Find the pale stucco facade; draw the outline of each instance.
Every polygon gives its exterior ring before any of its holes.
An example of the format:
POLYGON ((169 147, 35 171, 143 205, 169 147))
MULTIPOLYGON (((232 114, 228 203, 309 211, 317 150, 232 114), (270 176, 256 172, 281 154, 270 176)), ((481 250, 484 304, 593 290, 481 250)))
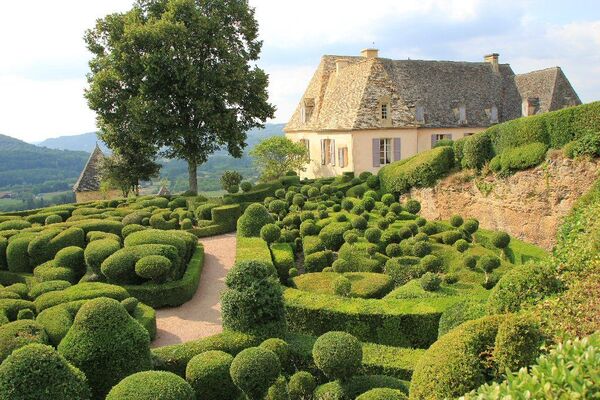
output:
POLYGON ((300 178, 308 178, 327 177, 340 175, 345 172, 353 172, 357 174, 366 171, 375 173, 384 165, 374 166, 374 153, 381 149, 373 149, 375 139, 390 139, 393 144, 395 139, 400 139, 400 159, 396 157, 392 148, 392 162, 408 158, 422 151, 432 149, 432 136, 439 135, 449 135, 453 141, 485 129, 480 127, 463 127, 461 128, 398 128, 345 131, 312 132, 306 131, 286 132, 286 137, 295 142, 308 141, 309 151, 311 162, 306 167, 306 171, 300 172, 300 178), (324 163, 322 140, 334 140, 334 152, 327 146, 325 150, 330 153, 330 157, 324 163), (347 160, 343 160, 344 156, 340 156, 340 152, 347 148, 347 160), (331 157, 332 152, 335 157, 331 157))

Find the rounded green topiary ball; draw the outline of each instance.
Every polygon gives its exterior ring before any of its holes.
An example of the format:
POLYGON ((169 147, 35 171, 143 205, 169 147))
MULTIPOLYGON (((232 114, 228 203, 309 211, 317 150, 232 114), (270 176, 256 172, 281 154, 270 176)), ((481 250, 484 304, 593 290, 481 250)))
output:
POLYGON ((84 375, 81 371, 70 364, 50 346, 39 344, 31 344, 14 351, 0 366, 0 400, 90 400, 91 392, 84 375))
POLYGON ((74 271, 81 271, 85 268, 84 251, 82 248, 75 246, 70 246, 62 249, 57 252, 54 259, 56 266, 68 268, 74 271))
POLYGON ((49 225, 63 222, 62 217, 59 215, 54 214, 47 217, 46 218, 44 224, 47 225, 49 225))
POLYGON ((492 235, 491 240, 492 244, 496 247, 500 249, 502 249, 506 248, 509 245, 511 237, 505 232, 497 232, 492 235))
POLYGON ((227 400, 237 398, 240 394, 239 389, 234 385, 229 372, 234 358, 229 354, 222 351, 213 350, 205 352, 197 355, 192 358, 187 365, 186 370, 186 380, 191 385, 195 392, 198 399, 213 400, 227 400))
POLYGON ((450 217, 449 221, 452 226, 456 228, 460 227, 463 223, 464 222, 462 217, 460 215, 456 214, 455 214, 450 217))
POLYGON ((454 244, 454 248, 455 247, 457 251, 461 252, 461 253, 465 251, 469 248, 469 244, 466 240, 462 239, 458 239, 454 244))
POLYGON ((386 388, 376 388, 368 391, 362 394, 355 399, 358 400, 404 400, 408 399, 405 393, 400 390, 396 389, 386 388))
POLYGON ((408 200, 405 206, 406 209, 409 213, 416 214, 421 210, 421 204, 417 200, 411 199, 409 200, 408 200))
POLYGON ((258 347, 251 347, 240 352, 234 359, 230 368, 230 375, 235 385, 251 400, 261 400, 269 388, 277 379, 280 373, 281 368, 279 360, 276 354, 269 350, 258 347))
POLYGON ((277 225, 273 224, 268 224, 264 226, 263 226, 260 231, 260 237, 269 244, 274 242, 278 240, 280 238, 281 234, 281 230, 277 225))
POLYGON ((14 350, 33 343, 49 344, 49 338, 43 326, 29 319, 24 319, 12 322, 0 326, 0 363, 8 357, 14 350))
POLYGON ((343 380, 356 374, 361 366, 362 360, 362 345, 354 336, 345 332, 332 331, 321 335, 316 341, 313 347, 312 354, 316 365, 324 374, 330 378, 343 380))
POLYGON ((259 346, 260 347, 271 351, 277 355, 281 365, 283 367, 288 365, 290 361, 290 347, 288 343, 283 340, 279 338, 269 338, 262 342, 259 346))
POLYGON ((135 265, 135 273, 142 278, 160 282, 166 278, 172 267, 171 261, 166 257, 159 255, 149 255, 138 260, 135 265))
POLYGON ((304 371, 299 371, 290 377, 288 384, 288 388, 290 400, 303 400, 310 399, 316 387, 316 381, 312 374, 308 372, 304 371))
POLYGON ((112 388, 106 397, 107 400, 196 400, 194 392, 192 388, 184 379, 173 373, 164 371, 146 371, 136 373, 125 378, 112 388))
POLYGON ((347 297, 350 295, 352 284, 351 286, 351 281, 347 278, 343 276, 338 276, 333 282, 333 288, 334 294, 340 296, 347 297))

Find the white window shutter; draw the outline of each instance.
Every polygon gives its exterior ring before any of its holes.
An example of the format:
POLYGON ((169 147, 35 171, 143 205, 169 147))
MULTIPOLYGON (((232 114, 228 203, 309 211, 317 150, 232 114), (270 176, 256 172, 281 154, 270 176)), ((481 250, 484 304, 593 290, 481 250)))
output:
POLYGON ((325 165, 326 161, 326 151, 327 151, 324 139, 321 139, 321 165, 325 165))
POLYGON ((380 139, 377 138, 372 140, 372 154, 373 160, 372 158, 373 163, 373 167, 379 167, 380 165, 380 139))

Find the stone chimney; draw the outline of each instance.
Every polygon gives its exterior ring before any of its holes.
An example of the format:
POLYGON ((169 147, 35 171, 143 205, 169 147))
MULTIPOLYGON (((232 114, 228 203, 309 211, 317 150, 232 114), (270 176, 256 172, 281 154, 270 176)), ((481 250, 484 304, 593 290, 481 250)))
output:
POLYGON ((377 49, 372 48, 368 48, 361 51, 361 55, 362 57, 370 59, 371 58, 377 58, 379 50, 377 49))
POLYGON ((498 73, 499 71, 499 54, 497 53, 493 53, 484 56, 484 62, 490 63, 494 72, 498 73))
POLYGON ((347 66, 349 62, 345 59, 337 59, 336 62, 336 74, 339 74, 341 70, 347 66))

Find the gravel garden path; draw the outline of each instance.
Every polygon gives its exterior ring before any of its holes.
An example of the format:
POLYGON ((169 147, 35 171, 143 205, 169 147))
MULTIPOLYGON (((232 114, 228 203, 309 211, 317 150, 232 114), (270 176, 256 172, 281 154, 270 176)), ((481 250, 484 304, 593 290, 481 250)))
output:
POLYGON ((222 332, 222 324, 219 300, 220 293, 225 287, 225 276, 234 263, 236 250, 236 237, 234 233, 201 239, 198 241, 204 245, 205 253, 205 259, 198 290, 191 300, 179 307, 161 309, 157 310, 157 336, 151 347, 157 347, 181 343, 216 334, 222 332))

